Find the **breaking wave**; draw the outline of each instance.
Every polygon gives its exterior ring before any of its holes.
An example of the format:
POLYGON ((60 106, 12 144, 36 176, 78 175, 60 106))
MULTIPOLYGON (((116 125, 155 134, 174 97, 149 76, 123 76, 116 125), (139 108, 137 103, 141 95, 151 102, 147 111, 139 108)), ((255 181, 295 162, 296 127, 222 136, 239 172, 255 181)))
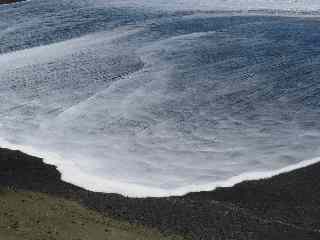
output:
POLYGON ((313 0, 305 1, 176 1, 90 1, 34 0, 16 5, 0 6, 0 126, 1 146, 20 149, 45 158, 47 162, 57 165, 65 180, 96 191, 117 192, 132 196, 159 196, 183 194, 189 191, 208 190, 218 186, 227 186, 243 180, 265 177, 311 164, 318 161, 320 136, 320 67, 320 27, 317 12, 319 5, 313 0), (236 12, 251 9, 277 9, 283 14, 267 11, 251 12, 236 12))

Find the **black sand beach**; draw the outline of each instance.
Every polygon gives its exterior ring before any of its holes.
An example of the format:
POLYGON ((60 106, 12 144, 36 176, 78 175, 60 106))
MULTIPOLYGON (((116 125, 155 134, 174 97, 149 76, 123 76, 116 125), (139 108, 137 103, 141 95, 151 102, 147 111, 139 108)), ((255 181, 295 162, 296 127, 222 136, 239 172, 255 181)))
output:
POLYGON ((320 163, 264 180, 244 182, 230 188, 221 188, 214 191, 207 192, 191 193, 181 197, 151 198, 128 198, 117 194, 92 192, 62 181, 60 174, 54 166, 43 163, 41 159, 27 155, 19 151, 14 151, 7 149, 0 149, 0 185, 11 189, 26 190, 36 192, 47 193, 56 197, 61 197, 75 201, 88 208, 118 219, 140 224, 158 229, 164 233, 174 233, 195 239, 237 239, 276 240, 295 239, 299 240, 320 239, 320 184, 318 180, 320 169, 320 163))

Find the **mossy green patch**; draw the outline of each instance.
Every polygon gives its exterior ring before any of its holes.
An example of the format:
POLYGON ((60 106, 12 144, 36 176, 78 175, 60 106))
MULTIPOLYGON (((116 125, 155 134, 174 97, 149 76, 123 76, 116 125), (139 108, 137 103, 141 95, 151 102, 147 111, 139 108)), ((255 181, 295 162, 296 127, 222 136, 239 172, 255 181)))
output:
POLYGON ((165 236, 155 229, 149 229, 145 227, 122 222, 102 215, 94 211, 85 208, 74 202, 40 193, 23 191, 1 190, 0 193, 0 239, 11 240, 161 240, 182 240, 182 238, 177 236, 165 236))

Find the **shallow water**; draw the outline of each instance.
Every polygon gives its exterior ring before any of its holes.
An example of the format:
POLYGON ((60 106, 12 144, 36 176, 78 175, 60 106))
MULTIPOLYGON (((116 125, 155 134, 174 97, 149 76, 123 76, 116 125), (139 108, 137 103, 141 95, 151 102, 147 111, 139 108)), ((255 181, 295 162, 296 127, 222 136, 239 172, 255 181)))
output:
MULTIPOLYGON (((57 165, 66 180, 97 191, 111 191, 135 196, 180 194, 191 190, 209 188, 239 175, 256 172, 271 172, 319 156, 320 128, 319 118, 320 114, 320 25, 317 17, 234 14, 228 11, 223 14, 203 12, 197 10, 250 9, 258 8, 252 1, 237 7, 226 1, 217 1, 205 7, 196 4, 191 0, 182 5, 175 1, 169 3, 163 2, 119 1, 115 2, 91 1, 73 2, 35 0, 12 5, 0 6, 0 132, 3 144, 41 155, 48 161, 57 165)), ((294 2, 280 1, 277 8, 284 10, 317 10, 318 4, 314 1, 294 2)), ((259 8, 272 8, 269 1, 263 1, 259 8)))

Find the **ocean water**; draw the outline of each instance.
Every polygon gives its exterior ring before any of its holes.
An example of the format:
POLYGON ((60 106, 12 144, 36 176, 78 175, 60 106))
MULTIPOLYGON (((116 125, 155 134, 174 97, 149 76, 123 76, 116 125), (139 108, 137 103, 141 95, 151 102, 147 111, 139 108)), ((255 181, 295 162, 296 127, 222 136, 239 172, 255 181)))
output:
POLYGON ((314 0, 294 1, 284 0, 236 1, 210 0, 198 1, 192 0, 158 1, 128 0, 117 1, 95 0, 70 1, 60 0, 32 0, 22 3, 0 6, 0 146, 15 148, 43 157, 45 161, 57 165, 65 180, 95 191, 116 192, 131 196, 163 196, 230 185, 245 179, 261 178, 317 162, 320 155, 320 28, 318 13, 320 3, 314 0))

